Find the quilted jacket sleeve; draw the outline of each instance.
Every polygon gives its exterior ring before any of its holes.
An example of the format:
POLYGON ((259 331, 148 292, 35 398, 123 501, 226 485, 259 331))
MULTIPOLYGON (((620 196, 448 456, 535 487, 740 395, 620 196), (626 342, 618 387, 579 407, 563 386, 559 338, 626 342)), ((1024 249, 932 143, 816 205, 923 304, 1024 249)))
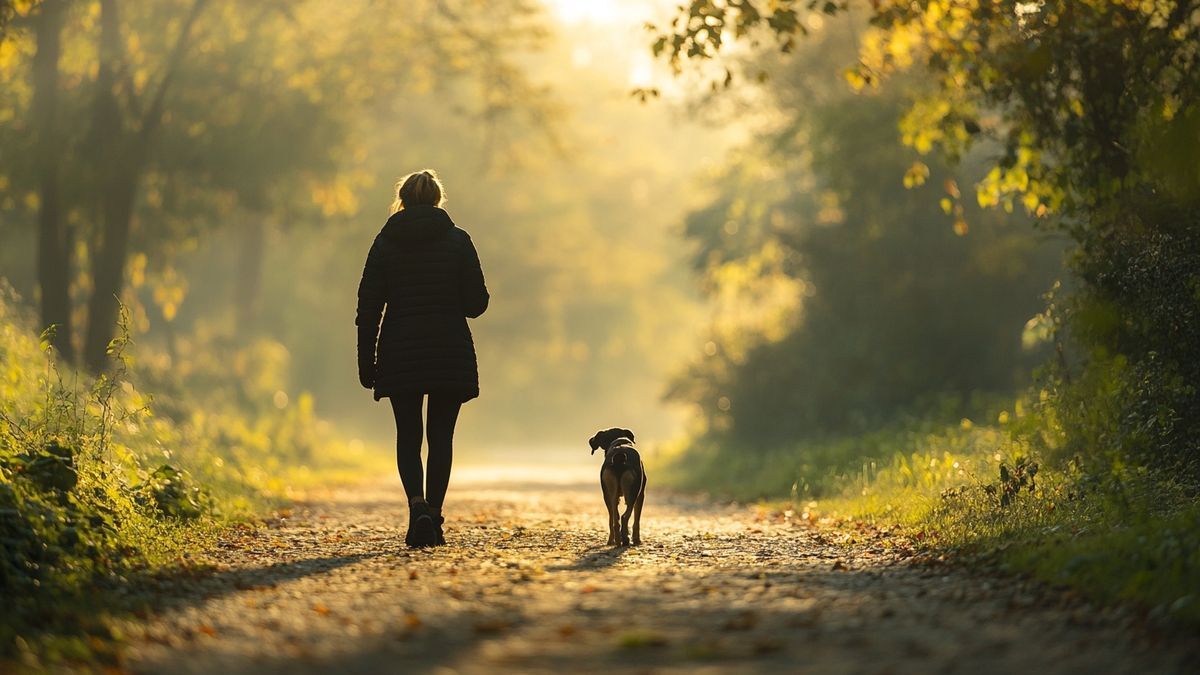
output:
POLYGON ((386 282, 381 240, 377 237, 367 256, 358 290, 356 321, 358 334, 357 341, 358 366, 360 382, 365 388, 374 387, 377 342, 380 325, 386 301, 386 282))
POLYGON ((468 235, 463 251, 464 257, 460 282, 460 287, 463 309, 467 318, 477 318, 488 308, 490 296, 486 287, 483 273, 478 255, 473 243, 468 235))

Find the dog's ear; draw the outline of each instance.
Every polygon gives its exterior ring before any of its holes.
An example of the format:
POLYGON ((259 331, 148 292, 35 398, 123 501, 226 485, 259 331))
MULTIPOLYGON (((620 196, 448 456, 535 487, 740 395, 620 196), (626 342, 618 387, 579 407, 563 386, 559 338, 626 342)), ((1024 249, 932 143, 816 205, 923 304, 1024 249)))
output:
POLYGON ((626 429, 619 429, 622 435, 628 438, 632 441, 636 442, 633 431, 626 429))
POLYGON ((589 444, 591 448, 593 456, 596 450, 600 448, 600 443, 598 439, 600 435, 600 432, 597 432, 594 436, 589 439, 589 444))

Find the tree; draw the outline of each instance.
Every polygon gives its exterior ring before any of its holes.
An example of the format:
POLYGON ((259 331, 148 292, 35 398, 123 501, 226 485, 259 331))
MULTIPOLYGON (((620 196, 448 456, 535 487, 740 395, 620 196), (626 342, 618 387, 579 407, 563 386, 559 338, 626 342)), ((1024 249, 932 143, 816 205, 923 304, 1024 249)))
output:
MULTIPOLYGON (((888 1, 873 1, 868 13, 872 27, 863 37, 858 64, 846 74, 853 85, 870 88, 899 72, 917 69, 933 77, 933 86, 913 104, 900 124, 904 141, 924 154, 936 148, 952 160, 985 140, 1002 148, 975 192, 979 204, 1013 210, 1017 205, 1070 234, 1077 245, 1071 263, 1083 285, 1074 295, 1053 301, 1044 320, 1074 342, 1076 362, 1058 370, 1054 387, 1071 449, 1100 456, 1117 452, 1150 462, 1195 462, 1199 423, 1191 412, 1200 402, 1200 357, 1196 341, 1183 337, 1200 331, 1194 292, 1200 284, 1200 175, 1194 160, 1200 147, 1200 25, 1196 1, 1154 2, 1051 0, 1040 2, 958 0, 888 1), (1077 415, 1079 409, 1104 413, 1077 415)), ((849 10, 848 3, 784 1, 768 4, 752 0, 696 1, 685 7, 654 48, 674 63, 717 56, 726 30, 743 40, 766 34, 787 50, 804 30, 803 12, 818 10, 833 14, 849 10)))
POLYGON ((15 0, 0 0, 0 39, 3 39, 7 32, 9 26, 15 13, 15 0))
POLYGON ((123 36, 119 0, 100 0, 98 67, 89 143, 92 163, 99 190, 99 234, 92 265, 92 294, 88 305, 87 330, 84 343, 83 362, 94 373, 106 368, 108 346, 116 326, 117 313, 129 251, 129 236, 139 189, 166 113, 167 98, 190 46, 196 23, 208 4, 207 0, 192 0, 174 36, 156 82, 140 88, 135 85, 127 67, 126 40, 123 36))
MULTIPOLYGON (((1074 217, 1119 201, 1162 180, 1164 167, 1191 174, 1164 181, 1195 195, 1195 169, 1182 167, 1180 157, 1200 143, 1191 132, 1196 130, 1200 25, 1195 19, 1200 3, 1189 1, 1155 3, 1059 0, 1035 3, 1017 1, 931 0, 922 3, 874 1, 870 13, 871 30, 863 38, 859 64, 846 74, 855 86, 876 86, 889 74, 919 66, 934 76, 936 85, 911 108, 902 124, 906 142, 924 153, 937 146, 953 159, 981 140, 997 141, 1005 149, 978 191, 981 204, 1011 206, 1019 198, 1030 212, 1044 215, 1053 209, 1074 217), (1164 164, 1156 154, 1166 137, 1187 142, 1164 164)), ((799 12, 817 9, 830 14, 847 11, 847 3, 788 0, 771 3, 772 11, 766 13, 755 0, 695 1, 676 18, 670 34, 659 37, 653 48, 678 67, 682 60, 715 58, 722 47, 722 32, 727 26, 740 38, 765 30, 789 50, 796 35, 807 32, 799 12)))
POLYGON ((61 172, 64 146, 59 125, 59 63, 61 56, 61 38, 66 7, 62 0, 44 0, 33 19, 36 49, 32 64, 34 88, 32 110, 36 125, 36 155, 39 209, 38 216, 38 273, 41 292, 41 314, 43 326, 56 326, 53 343, 68 364, 75 361, 69 289, 73 243, 66 226, 61 193, 61 172))
POLYGON ((940 204, 906 187, 922 181, 952 189, 979 169, 976 156, 956 169, 934 160, 914 166, 915 153, 901 143, 896 127, 906 93, 923 85, 916 77, 888 91, 856 97, 837 74, 837 64, 851 57, 853 46, 842 31, 830 30, 804 44, 783 63, 758 54, 744 66, 769 72, 768 85, 755 89, 753 102, 778 114, 778 121, 740 152, 714 182, 715 200, 688 217, 685 232, 696 246, 695 262, 707 293, 719 305, 707 345, 672 387, 672 397, 696 405, 711 435, 740 452, 777 448, 813 436, 867 431, 906 413, 935 416, 975 414, 969 403, 976 394, 1011 392, 1035 361, 1022 349, 1021 326, 1040 307, 1040 295, 1059 270, 1060 249, 1042 245, 1017 217, 961 206, 960 217, 973 223, 968 230, 947 228, 940 204))
MULTIPOLYGON (((530 10, 515 0, 497 23, 441 0, 405 4, 403 13, 366 0, 344 3, 239 3, 226 0, 158 0, 134 3, 116 0, 70 3, 57 1, 19 8, 18 19, 34 23, 41 50, 29 57, 29 35, 18 32, 8 56, 0 60, 0 76, 8 90, 19 93, 32 81, 36 94, 31 102, 19 94, 0 104, 0 143, 17 161, 1 170, 4 188, 41 220, 44 321, 60 325, 59 346, 68 357, 71 351, 70 242, 66 234, 76 229, 88 252, 80 261, 89 273, 85 336, 82 341, 83 362, 92 370, 102 370, 131 260, 153 272, 169 268, 173 250, 232 220, 245 228, 243 318, 253 316, 263 228, 268 220, 318 220, 352 207, 352 182, 361 178, 347 156, 360 120, 403 89, 454 78, 471 79, 505 90, 487 97, 486 113, 496 120, 520 106, 527 89, 503 49, 526 38, 509 30, 528 18, 530 10), (72 57, 56 66, 54 37, 62 34, 72 57), (36 129, 37 146, 26 140, 30 129, 36 129), (58 181, 70 179, 71 189, 62 192, 58 181), (438 50, 450 48, 453 60, 438 50)), ((160 295, 163 320, 171 322, 180 300, 178 288, 160 295)))

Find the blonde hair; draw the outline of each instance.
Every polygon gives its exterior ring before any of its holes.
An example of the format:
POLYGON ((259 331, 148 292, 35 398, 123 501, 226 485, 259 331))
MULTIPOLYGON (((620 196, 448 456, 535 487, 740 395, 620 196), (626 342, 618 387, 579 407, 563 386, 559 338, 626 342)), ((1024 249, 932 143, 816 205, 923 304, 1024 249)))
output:
POLYGON ((440 178, 433 169, 425 169, 410 174, 397 182, 395 187, 396 197, 391 207, 392 213, 398 212, 407 206, 424 205, 441 206, 445 200, 445 190, 440 178))

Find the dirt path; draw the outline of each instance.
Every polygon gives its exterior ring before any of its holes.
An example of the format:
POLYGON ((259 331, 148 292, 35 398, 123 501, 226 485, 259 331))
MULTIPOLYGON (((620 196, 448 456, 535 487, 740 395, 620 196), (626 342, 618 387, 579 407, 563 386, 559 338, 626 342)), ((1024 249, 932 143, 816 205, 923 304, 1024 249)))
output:
POLYGON ((1184 672, 1196 667, 1183 644, 1156 644, 1123 613, 1099 613, 1080 603, 1014 582, 907 564, 880 532, 841 535, 747 508, 722 507, 649 492, 641 548, 607 548, 598 486, 526 484, 494 490, 458 483, 448 507, 450 547, 410 552, 402 544, 405 509, 398 485, 333 493, 297 506, 290 516, 271 526, 226 542, 210 556, 220 571, 195 583, 144 624, 131 625, 127 665, 133 672, 162 673, 591 672, 752 672, 883 673, 1184 672))

